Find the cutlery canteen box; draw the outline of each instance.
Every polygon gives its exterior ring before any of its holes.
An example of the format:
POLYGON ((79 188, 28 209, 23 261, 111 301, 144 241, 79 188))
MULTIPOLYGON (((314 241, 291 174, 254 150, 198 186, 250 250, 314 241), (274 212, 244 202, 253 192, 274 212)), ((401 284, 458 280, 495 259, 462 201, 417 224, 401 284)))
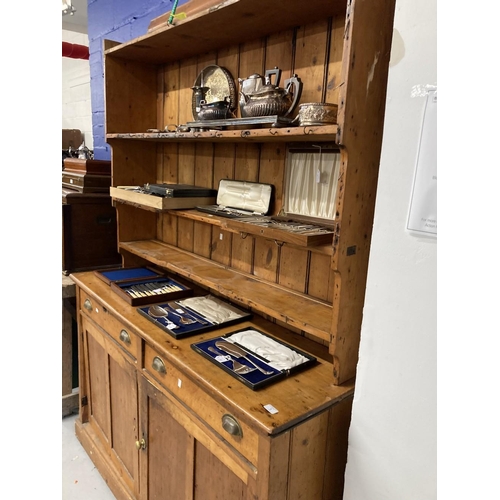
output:
POLYGON ((254 182, 224 179, 220 180, 215 205, 200 205, 195 208, 200 211, 214 215, 231 218, 246 217, 253 215, 266 215, 270 209, 270 204, 273 188, 272 184, 267 184, 254 182))

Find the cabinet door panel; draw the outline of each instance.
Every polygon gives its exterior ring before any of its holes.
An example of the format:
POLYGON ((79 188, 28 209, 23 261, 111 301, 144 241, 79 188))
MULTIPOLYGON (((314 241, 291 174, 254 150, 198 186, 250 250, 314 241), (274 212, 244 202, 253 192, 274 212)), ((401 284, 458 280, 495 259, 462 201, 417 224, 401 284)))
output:
POLYGON ((196 441, 195 454, 195 463, 194 467, 195 471, 194 484, 194 500, 242 500, 246 498, 246 485, 216 457, 205 447, 200 443, 196 441))
MULTIPOLYGON (((88 328, 85 328, 85 335, 87 340, 88 354, 89 394, 90 409, 89 420, 91 423, 100 433, 105 441, 109 443, 110 433, 110 424, 108 398, 109 397, 108 384, 107 355, 103 346, 89 333, 88 328)), ((83 325, 88 326, 87 321, 83 325)))
POLYGON ((112 437, 112 448, 116 458, 123 466, 128 476, 127 480, 130 488, 134 484, 137 478, 138 468, 138 453, 135 444, 138 438, 138 410, 136 372, 135 366, 128 363, 120 365, 115 359, 110 358, 109 371, 109 375, 111 387, 110 396, 112 437))
POLYGON ((93 322, 84 319, 82 323, 84 329, 88 353, 87 364, 89 375, 89 390, 88 397, 90 409, 89 422, 98 433, 99 437, 105 445, 103 450, 109 457, 119 475, 131 492, 137 492, 138 462, 138 452, 136 448, 136 442, 138 438, 138 403, 137 372, 135 364, 131 362, 128 355, 110 337, 95 326, 93 322))
POLYGON ((146 441, 146 447, 141 455, 141 499, 146 500, 186 500, 190 499, 192 465, 188 464, 187 456, 192 448, 192 440, 187 432, 173 417, 168 411, 169 403, 168 399, 160 393, 146 380, 142 378, 141 385, 141 422, 142 436, 146 441))

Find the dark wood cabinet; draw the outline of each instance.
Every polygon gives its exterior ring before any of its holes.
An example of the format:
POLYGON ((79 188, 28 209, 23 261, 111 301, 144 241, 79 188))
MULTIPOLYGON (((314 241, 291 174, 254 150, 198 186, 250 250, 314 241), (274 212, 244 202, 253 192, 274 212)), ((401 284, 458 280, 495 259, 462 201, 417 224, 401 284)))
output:
POLYGON ((117 233, 116 210, 113 206, 109 195, 98 193, 85 193, 62 189, 62 270, 64 274, 80 271, 121 265, 121 257, 118 251, 117 240, 117 233))

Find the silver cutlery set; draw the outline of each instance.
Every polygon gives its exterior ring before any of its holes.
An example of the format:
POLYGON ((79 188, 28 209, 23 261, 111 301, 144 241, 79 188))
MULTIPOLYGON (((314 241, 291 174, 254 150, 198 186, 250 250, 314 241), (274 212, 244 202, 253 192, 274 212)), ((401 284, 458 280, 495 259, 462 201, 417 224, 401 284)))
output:
POLYGON ((132 285, 127 286, 124 290, 127 294, 134 298, 146 297, 151 296, 160 295, 171 292, 180 291, 184 290, 179 286, 171 283, 159 282, 149 282, 145 283, 132 285))
POLYGON ((248 373, 258 370, 265 375, 270 375, 274 373, 273 371, 264 370, 247 357, 250 354, 243 349, 225 340, 220 340, 215 342, 217 349, 211 346, 207 347, 209 351, 220 357, 222 352, 229 356, 233 366, 232 369, 235 373, 242 375, 248 373), (253 366, 249 366, 238 361, 238 359, 244 359, 253 366))

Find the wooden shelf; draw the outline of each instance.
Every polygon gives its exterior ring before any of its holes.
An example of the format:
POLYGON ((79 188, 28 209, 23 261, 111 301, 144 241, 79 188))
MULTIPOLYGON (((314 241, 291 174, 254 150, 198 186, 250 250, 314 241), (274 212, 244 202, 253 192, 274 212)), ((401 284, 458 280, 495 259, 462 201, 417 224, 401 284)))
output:
POLYGON ((226 267, 208 259, 187 252, 156 240, 122 242, 119 245, 121 250, 127 251, 161 267, 165 268, 198 284, 213 290, 237 304, 256 310, 286 324, 309 333, 322 340, 330 341, 330 333, 332 318, 332 306, 303 294, 286 289, 278 285, 262 281, 255 277, 226 267))
POLYGON ((317 253, 328 255, 333 255, 332 236, 324 235, 320 238, 311 237, 309 242, 307 237, 303 237, 300 235, 294 235, 288 232, 278 229, 264 229, 260 227, 247 227, 252 225, 240 222, 236 220, 209 214, 196 210, 170 210, 169 213, 176 216, 207 223, 212 225, 217 226, 226 231, 238 234, 246 233, 288 244, 299 248, 307 247, 307 250, 317 253), (325 236, 329 236, 324 240, 328 242, 320 241, 325 236))
POLYGON ((264 128, 232 130, 216 130, 192 132, 166 132, 132 133, 115 133, 106 135, 107 140, 121 139, 130 140, 161 142, 265 142, 275 142, 279 141, 302 142, 335 142, 339 126, 335 125, 286 127, 282 128, 264 128))
MULTIPOLYGON (((285 3, 266 0, 226 0, 218 5, 197 14, 182 21, 175 21, 174 25, 162 27, 132 41, 114 46, 105 51, 105 55, 154 64, 163 64, 199 55, 201 47, 207 52, 248 40, 256 39, 278 31, 290 29, 337 15, 345 16, 346 1, 309 0, 305 8, 303 0, 290 0, 285 3)), ((179 12, 183 11, 181 5, 179 12)))
POLYGON ((160 212, 164 212, 170 209, 178 209, 193 208, 197 205, 209 205, 215 203, 215 197, 168 197, 156 196, 151 194, 132 191, 115 187, 110 187, 110 195, 114 201, 130 204, 137 207, 160 212))

